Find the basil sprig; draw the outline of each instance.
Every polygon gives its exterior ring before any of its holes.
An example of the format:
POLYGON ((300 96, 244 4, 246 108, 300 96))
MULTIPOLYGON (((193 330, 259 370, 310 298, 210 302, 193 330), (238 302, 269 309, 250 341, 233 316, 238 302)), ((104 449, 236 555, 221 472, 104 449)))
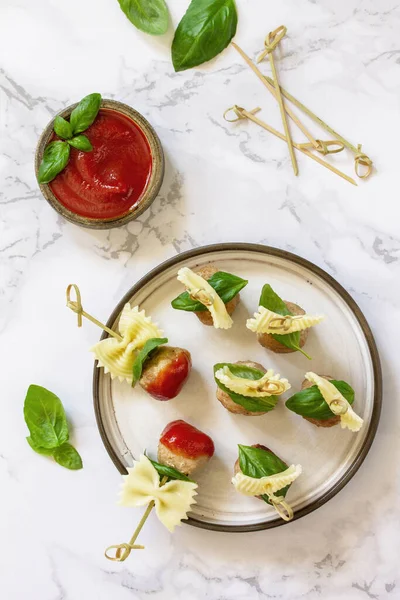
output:
POLYGON ((102 99, 101 95, 97 93, 93 93, 83 98, 71 113, 69 122, 60 116, 56 116, 53 126, 54 131, 63 141, 59 140, 50 142, 44 151, 43 156, 38 172, 38 183, 45 184, 50 182, 67 166, 70 156, 70 146, 82 151, 87 152, 93 150, 91 142, 85 135, 81 135, 94 121, 99 111, 102 99))
MULTIPOLYGON (((236 296, 248 283, 248 281, 234 275, 222 271, 218 271, 209 278, 208 282, 225 304, 226 304, 236 296)), ((192 299, 187 291, 181 294, 170 303, 174 309, 195 312, 199 312, 206 311, 208 308, 198 301, 192 299)))
MULTIPOLYGON (((326 420, 332 418, 334 415, 322 395, 317 385, 312 386, 302 390, 289 398, 286 403, 286 407, 297 414, 306 417, 314 418, 320 420, 326 420)), ((338 380, 329 380, 346 399, 351 404, 353 404, 355 395, 352 387, 344 381, 338 380)))
MULTIPOLYGON (((259 305, 280 315, 285 316, 294 314, 287 308, 285 303, 276 293, 269 284, 264 284, 259 301, 259 305)), ((300 345, 301 332, 295 332, 283 335, 277 334, 271 334, 274 339, 287 347, 296 351, 300 351, 306 357, 311 360, 310 356, 304 352, 300 345)))
POLYGON ((155 35, 161 35, 167 32, 169 21, 169 15, 167 6, 164 0, 118 0, 121 9, 129 20, 131 21, 136 28, 148 34, 155 35))
POLYGON ((184 481, 193 482, 194 481, 178 470, 174 468, 157 462, 153 460, 146 454, 145 454, 159 474, 163 476, 167 476, 169 479, 176 480, 180 480, 184 481))
MULTIPOLYGON (((239 445, 239 465, 242 472, 246 475, 258 479, 265 476, 270 476, 288 469, 288 465, 273 453, 261 448, 256 448, 249 446, 239 445)), ((276 492, 274 494, 285 497, 291 484, 276 492)), ((271 504, 267 495, 263 495, 262 498, 266 503, 271 504)))
POLYGON ((215 373, 221 368, 227 366, 233 374, 244 379, 257 380, 261 378, 264 374, 261 370, 246 366, 229 363, 219 363, 214 366, 214 376, 217 386, 229 396, 235 403, 252 412, 267 412, 272 410, 276 405, 278 401, 278 396, 273 396, 258 398, 248 397, 234 392, 229 389, 215 377, 215 373))
POLYGON ((168 342, 168 338, 152 338, 147 341, 143 347, 137 355, 134 361, 132 371, 132 387, 134 387, 137 382, 140 378, 142 374, 143 368, 144 363, 153 351, 158 347, 168 342))
POLYGON ((68 443, 69 435, 69 430, 64 408, 59 398, 54 394, 45 388, 35 385, 31 385, 28 389, 24 404, 24 419, 31 435, 26 438, 33 451, 43 455, 52 456, 58 464, 72 470, 77 470, 83 467, 82 460, 79 454, 73 446, 68 443))
POLYGON ((215 57, 226 48, 236 33, 238 17, 234 0, 192 0, 186 12, 176 30, 172 45, 172 60, 175 71, 182 71, 201 64, 215 57))

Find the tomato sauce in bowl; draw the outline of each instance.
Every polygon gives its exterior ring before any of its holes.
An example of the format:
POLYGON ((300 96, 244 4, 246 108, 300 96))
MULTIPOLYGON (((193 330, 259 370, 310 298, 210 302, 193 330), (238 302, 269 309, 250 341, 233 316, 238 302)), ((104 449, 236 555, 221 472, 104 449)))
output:
MULTIPOLYGON (((123 224, 135 218, 145 210, 155 198, 161 185, 164 169, 164 164, 161 145, 153 129, 141 115, 129 107, 114 101, 103 100, 101 108, 93 124, 84 133, 93 145, 93 151, 83 152, 71 147, 69 161, 65 168, 48 184, 41 185, 42 192, 51 205, 70 221, 89 227, 98 228, 107 228, 123 224)), ((42 151, 48 142, 57 139, 52 130, 52 123, 45 142, 40 139, 38 153, 42 143, 42 151)), ((60 114, 68 119, 73 106, 60 114)))

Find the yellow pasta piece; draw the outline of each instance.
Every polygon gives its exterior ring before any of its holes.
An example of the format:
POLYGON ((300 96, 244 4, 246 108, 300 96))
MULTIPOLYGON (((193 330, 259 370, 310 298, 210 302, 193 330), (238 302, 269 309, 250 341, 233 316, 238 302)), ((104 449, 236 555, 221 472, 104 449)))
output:
POLYGON ((231 391, 242 395, 248 397, 260 398, 275 395, 280 395, 292 387, 286 378, 281 379, 279 374, 274 375, 274 371, 270 368, 259 380, 252 380, 237 376, 232 373, 227 365, 215 372, 215 377, 225 386, 231 391))
POLYGON ((191 505, 196 502, 194 498, 196 494, 197 483, 179 480, 171 480, 160 487, 160 478, 156 469, 145 455, 141 455, 139 461, 134 461, 134 467, 128 469, 128 475, 123 476, 124 481, 121 492, 120 505, 130 507, 143 506, 154 500, 157 516, 163 525, 172 532, 176 526, 180 525, 182 520, 186 518, 191 505))
POLYGON ((322 315, 317 315, 313 316, 307 314, 294 316, 290 315, 284 316, 280 315, 261 306, 260 305, 258 312, 254 313, 254 318, 248 319, 246 325, 247 328, 256 333, 262 333, 283 335, 304 330, 316 325, 322 321, 325 317, 322 315))
POLYGON ((342 428, 347 428, 355 433, 360 430, 363 424, 363 419, 356 414, 347 400, 330 381, 312 372, 309 372, 304 375, 306 379, 317 386, 333 414, 340 416, 340 423, 342 428))
POLYGON ((286 470, 276 474, 259 478, 250 477, 239 471, 233 478, 232 482, 238 492, 248 496, 269 495, 274 494, 291 483, 296 480, 298 476, 302 473, 302 469, 301 465, 292 465, 286 469, 286 470))
POLYGON ((207 281, 187 267, 183 267, 178 272, 178 280, 185 285, 190 295, 206 307, 210 312, 213 320, 213 324, 216 329, 228 329, 232 327, 233 321, 227 311, 224 303, 217 293, 207 281))
POLYGON ((91 349, 98 361, 97 367, 103 367, 105 373, 110 373, 112 379, 117 378, 121 381, 132 382, 132 369, 136 354, 150 338, 159 338, 163 337, 163 333, 152 321, 150 317, 146 317, 144 310, 139 311, 138 305, 132 308, 128 302, 124 307, 121 314, 118 327, 123 340, 109 337, 95 344, 91 349))

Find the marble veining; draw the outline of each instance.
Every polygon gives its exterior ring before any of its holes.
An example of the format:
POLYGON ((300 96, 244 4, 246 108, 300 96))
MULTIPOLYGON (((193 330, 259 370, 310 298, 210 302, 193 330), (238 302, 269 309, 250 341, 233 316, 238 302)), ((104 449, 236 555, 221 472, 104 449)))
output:
MULTIPOLYGON (((1 359, 0 482, 0 597, 9 600, 101 600, 105 599, 244 600, 323 598, 327 600, 400 599, 399 404, 398 336, 400 329, 400 252, 397 133, 400 127, 400 6, 398 0, 288 0, 268 4, 262 0, 237 0, 240 20, 237 42, 254 58, 267 32, 284 22, 289 30, 277 59, 282 85, 370 154, 378 170, 371 179, 353 187, 300 155, 298 179, 293 176, 286 145, 251 123, 228 124, 221 118, 225 109, 236 103, 247 108, 262 107, 261 118, 281 130, 278 106, 232 48, 205 67, 175 74, 168 53, 173 29, 162 39, 152 39, 135 30, 120 11, 116 0, 56 1, 1 0, 0 13, 0 355, 1 359), (93 325, 76 330, 74 317, 65 308, 64 289, 72 280, 81 285, 84 302, 99 318, 106 319, 115 304, 138 278, 167 258, 199 245, 225 241, 255 241, 293 251, 320 265, 349 290, 369 320, 379 347, 385 379, 384 409, 376 441, 362 468, 338 496, 309 516, 278 529, 246 535, 214 533, 183 526, 173 537, 151 518, 140 539, 148 548, 121 565, 106 562, 102 551, 111 541, 127 539, 138 515, 115 506, 119 476, 102 446, 94 419, 91 396, 92 359, 87 350, 100 335, 93 325), (65 222, 43 200, 34 177, 33 158, 38 137, 53 114, 93 90, 131 105, 147 117, 161 138, 166 158, 166 177, 156 202, 136 221, 118 230, 88 231, 65 222), (85 467, 80 473, 69 472, 33 453, 26 443, 22 409, 26 387, 33 382, 49 387, 63 399, 85 467)), ((352 175, 352 157, 345 152, 334 159, 337 166, 352 175)), ((175 25, 189 2, 169 0, 175 25)), ((267 62, 260 67, 269 74, 267 62)))

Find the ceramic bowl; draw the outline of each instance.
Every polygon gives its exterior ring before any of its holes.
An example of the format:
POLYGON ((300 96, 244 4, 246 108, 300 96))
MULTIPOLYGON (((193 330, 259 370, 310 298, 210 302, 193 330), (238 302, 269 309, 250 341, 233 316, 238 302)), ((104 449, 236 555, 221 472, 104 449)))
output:
MULTIPOLYGON (((48 184, 38 184, 44 197, 55 210, 67 220, 77 225, 93 229, 107 229, 121 226, 135 219, 149 208, 159 192, 164 176, 164 157, 161 143, 155 131, 146 119, 138 112, 129 106, 115 100, 103 99, 101 103, 101 108, 114 110, 131 119, 143 132, 150 147, 153 162, 151 175, 144 191, 136 206, 123 214, 112 218, 92 218, 79 215, 66 208, 56 197, 48 184)), ((39 140, 35 157, 35 171, 37 176, 44 151, 53 134, 54 117, 48 124, 39 140)), ((64 118, 68 118, 73 110, 77 105, 77 103, 64 109, 57 114, 64 118)))

